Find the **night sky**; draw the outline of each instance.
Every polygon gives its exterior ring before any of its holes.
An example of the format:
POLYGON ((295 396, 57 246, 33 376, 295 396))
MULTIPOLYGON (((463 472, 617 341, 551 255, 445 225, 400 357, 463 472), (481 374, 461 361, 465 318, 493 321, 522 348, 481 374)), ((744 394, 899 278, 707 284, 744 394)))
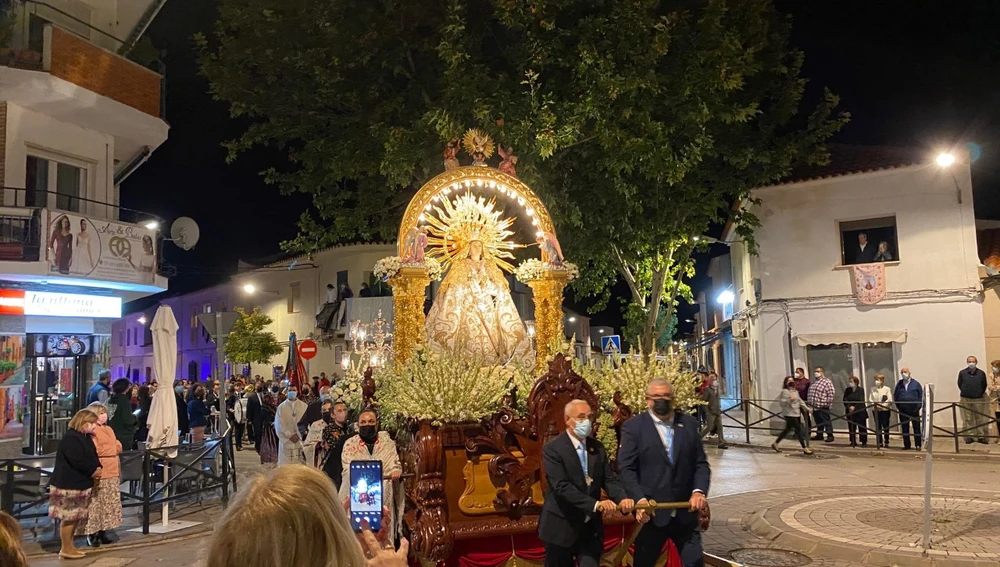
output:
MULTIPOLYGON (((998 157, 1000 106, 1000 2, 989 0, 940 1, 776 0, 777 7, 794 18, 792 43, 806 52, 804 75, 810 79, 808 96, 816 98, 824 85, 841 97, 841 107, 851 113, 852 120, 833 141, 847 143, 921 147, 929 151, 955 143, 975 142, 982 150, 981 158, 972 165, 977 218, 1000 219, 1000 200, 995 189, 1000 181, 998 157)), ((171 126, 169 140, 122 185, 122 205, 150 212, 168 220, 184 215, 194 217, 201 226, 201 241, 194 251, 184 252, 166 243, 164 261, 177 267, 178 275, 170 281, 170 289, 183 291, 212 283, 233 272, 239 259, 262 258, 279 252, 278 243, 295 235, 295 222, 309 200, 298 196, 283 196, 262 182, 258 172, 267 166, 284 164, 283 155, 264 149, 227 164, 221 142, 238 134, 241 126, 229 119, 226 105, 211 101, 206 80, 197 74, 192 37, 197 32, 209 33, 215 17, 214 0, 168 2, 147 33, 155 45, 166 52, 167 78, 167 119, 171 126)), ((595 317, 595 324, 620 325, 619 307, 613 301, 609 309, 595 317)), ((694 308, 681 308, 682 331, 694 308)), ((707 266, 707 256, 699 259, 699 273, 707 266)), ((695 287, 705 284, 703 278, 695 278, 695 287)))

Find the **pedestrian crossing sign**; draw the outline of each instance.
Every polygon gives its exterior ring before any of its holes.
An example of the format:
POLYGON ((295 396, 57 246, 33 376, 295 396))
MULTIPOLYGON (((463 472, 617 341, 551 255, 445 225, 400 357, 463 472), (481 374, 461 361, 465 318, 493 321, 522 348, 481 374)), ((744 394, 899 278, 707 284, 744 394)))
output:
POLYGON ((613 355, 621 353, 621 341, 619 335, 609 335, 607 336, 602 336, 601 339, 602 353, 605 355, 613 355))

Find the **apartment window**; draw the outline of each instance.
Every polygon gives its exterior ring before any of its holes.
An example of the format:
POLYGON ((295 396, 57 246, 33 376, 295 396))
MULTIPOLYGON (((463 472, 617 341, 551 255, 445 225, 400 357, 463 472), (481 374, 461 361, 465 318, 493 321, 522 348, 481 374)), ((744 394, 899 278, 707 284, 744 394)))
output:
POLYGON ((227 304, 224 302, 219 302, 219 303, 217 307, 217 312, 226 312, 227 310, 227 304))
POLYGON ((300 311, 301 303, 301 290, 299 281, 289 284, 289 293, 287 303, 287 313, 297 313, 300 311))
POLYGON ((203 307, 203 313, 212 313, 212 304, 210 303, 205 303, 203 307))
POLYGON ((119 342, 119 346, 121 347, 125 346, 124 342, 125 340, 124 333, 120 331, 118 333, 119 342))
POLYGON ((198 317, 199 312, 197 307, 191 307, 191 316, 190 327, 195 330, 198 326, 198 320, 197 315, 198 317))
POLYGON ((894 261, 899 260, 898 242, 895 216, 861 220, 840 222, 839 226, 842 250, 842 264, 847 265, 894 261))
POLYGON ((130 328, 128 329, 127 330, 127 346, 131 346, 132 342, 132 329, 130 328))
POLYGON ((24 205, 31 207, 48 207, 66 211, 81 212, 81 199, 86 193, 87 169, 79 165, 33 155, 27 156, 24 205))

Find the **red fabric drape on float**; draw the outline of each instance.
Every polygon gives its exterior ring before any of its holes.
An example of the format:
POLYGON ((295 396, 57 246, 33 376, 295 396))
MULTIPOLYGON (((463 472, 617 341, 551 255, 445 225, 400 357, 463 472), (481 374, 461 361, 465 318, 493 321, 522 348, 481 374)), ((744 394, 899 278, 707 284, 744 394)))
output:
MULTIPOLYGON (((544 546, 535 534, 517 534, 519 535, 489 537, 455 541, 451 556, 447 562, 448 567, 503 567, 515 554, 519 561, 541 564, 544 560, 544 546)), ((604 553, 609 553, 621 544, 631 533, 632 525, 621 525, 605 526, 604 553)), ((666 567, 677 567, 681 565, 679 556, 669 540, 663 551, 670 554, 666 567)))

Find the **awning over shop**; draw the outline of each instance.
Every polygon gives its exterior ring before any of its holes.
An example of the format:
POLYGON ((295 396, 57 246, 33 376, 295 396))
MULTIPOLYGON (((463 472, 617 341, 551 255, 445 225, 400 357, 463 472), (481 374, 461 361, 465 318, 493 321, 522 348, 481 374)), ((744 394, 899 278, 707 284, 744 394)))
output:
POLYGON ((801 346, 831 345, 861 343, 906 343, 907 330, 890 330, 888 331, 862 332, 822 333, 800 334, 796 336, 797 343, 801 346))

